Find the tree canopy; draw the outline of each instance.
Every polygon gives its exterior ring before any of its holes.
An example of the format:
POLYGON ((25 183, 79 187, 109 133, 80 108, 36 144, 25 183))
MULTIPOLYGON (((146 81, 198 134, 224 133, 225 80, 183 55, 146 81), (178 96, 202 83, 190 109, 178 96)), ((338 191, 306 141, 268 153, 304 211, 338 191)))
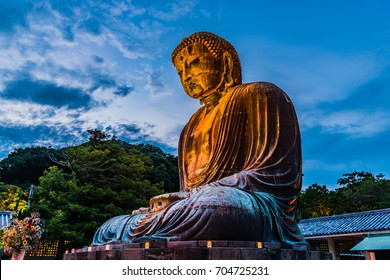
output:
MULTIPOLYGON (((29 211, 40 212, 45 226, 44 239, 49 240, 70 241, 69 248, 76 248, 90 244, 94 233, 101 224, 113 216, 124 214, 129 214, 140 207, 148 206, 150 198, 161 193, 179 191, 177 157, 165 153, 158 147, 151 145, 126 143, 97 130, 88 130, 89 141, 80 145, 56 150, 50 148, 36 147, 16 150, 5 159, 0 162, 0 181, 5 182, 1 186, 13 183, 24 187, 18 189, 19 193, 24 193, 30 183, 36 184, 29 211)), ((7 204, 11 201, 10 191, 3 187, 0 191, 1 197, 7 197, 7 204)))
POLYGON ((320 186, 314 183, 301 193, 300 204, 302 218, 310 218, 348 213, 365 211, 386 208, 390 207, 390 180, 386 179, 383 174, 375 175, 371 173, 362 171, 361 172, 353 171, 355 172, 344 174, 337 182, 340 187, 330 191, 326 186, 320 186))
POLYGON ((19 148, 8 155, 8 157, 0 161, 0 181, 9 184, 17 185, 26 190, 31 184, 37 185, 39 182, 39 178, 47 168, 56 164, 51 159, 52 155, 57 155, 58 151, 52 148, 40 147, 30 147, 23 149, 19 148))

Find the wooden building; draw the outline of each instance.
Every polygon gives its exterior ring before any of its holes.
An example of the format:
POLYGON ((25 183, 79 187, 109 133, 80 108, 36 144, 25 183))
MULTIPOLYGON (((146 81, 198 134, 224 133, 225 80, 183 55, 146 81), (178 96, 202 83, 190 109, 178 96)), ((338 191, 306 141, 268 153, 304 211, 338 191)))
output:
POLYGON ((311 246, 318 248, 323 252, 328 252, 332 253, 334 259, 390 259, 390 208, 384 209, 353 213, 324 217, 305 219, 300 221, 299 225, 305 238, 311 246))

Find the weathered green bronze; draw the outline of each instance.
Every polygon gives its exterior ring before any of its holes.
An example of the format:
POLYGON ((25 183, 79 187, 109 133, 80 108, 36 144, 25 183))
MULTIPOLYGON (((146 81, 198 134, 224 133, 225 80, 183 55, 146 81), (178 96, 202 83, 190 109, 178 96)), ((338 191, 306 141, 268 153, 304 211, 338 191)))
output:
POLYGON ((240 60, 233 46, 221 37, 207 32, 200 32, 183 39, 173 52, 172 59, 179 75, 184 90, 190 97, 199 99, 203 105, 191 118, 182 131, 179 143, 179 167, 182 192, 165 194, 151 198, 149 207, 136 210, 132 214, 115 217, 109 220, 100 227, 93 238, 93 244, 103 244, 113 241, 127 241, 138 242, 145 239, 190 240, 238 240, 277 241, 290 244, 301 244, 305 242, 296 222, 297 202, 301 187, 301 143, 298 122, 292 102, 282 90, 273 84, 264 82, 242 84, 240 60))

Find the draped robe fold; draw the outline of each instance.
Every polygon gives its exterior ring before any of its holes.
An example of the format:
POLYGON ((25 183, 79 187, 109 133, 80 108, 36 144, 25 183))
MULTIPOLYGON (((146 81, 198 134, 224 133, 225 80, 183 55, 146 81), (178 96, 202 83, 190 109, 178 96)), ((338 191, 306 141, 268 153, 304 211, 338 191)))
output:
POLYGON ((161 211, 132 215, 124 215, 112 218, 102 225, 95 234, 92 244, 103 244, 113 241, 136 241, 140 238, 164 238, 170 240, 242 240, 275 241, 291 244, 300 244, 305 242, 296 222, 297 202, 301 186, 301 146, 299 126, 294 108, 288 96, 276 86, 270 83, 259 82, 236 86, 233 90, 223 96, 218 105, 211 109, 203 107, 196 112, 181 133, 178 152, 180 183, 181 191, 189 193, 189 197, 174 202, 161 211), (203 153, 195 153, 200 149, 205 149, 206 158, 200 168, 193 168, 193 158, 203 153), (198 127, 207 114, 212 121, 205 122, 209 127, 198 127), (203 130, 206 140, 199 139, 198 129, 203 130))

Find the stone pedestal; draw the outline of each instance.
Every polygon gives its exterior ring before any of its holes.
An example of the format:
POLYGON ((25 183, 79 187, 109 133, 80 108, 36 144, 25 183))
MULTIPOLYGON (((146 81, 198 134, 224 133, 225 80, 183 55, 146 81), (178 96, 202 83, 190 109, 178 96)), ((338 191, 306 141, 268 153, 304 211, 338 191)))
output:
POLYGON ((292 246, 276 243, 262 243, 251 241, 233 241, 219 240, 209 241, 201 240, 199 241, 180 241, 168 242, 130 243, 113 243, 109 245, 101 246, 94 246, 86 248, 78 249, 65 253, 64 260, 332 260, 331 254, 308 250, 307 246, 292 246))

